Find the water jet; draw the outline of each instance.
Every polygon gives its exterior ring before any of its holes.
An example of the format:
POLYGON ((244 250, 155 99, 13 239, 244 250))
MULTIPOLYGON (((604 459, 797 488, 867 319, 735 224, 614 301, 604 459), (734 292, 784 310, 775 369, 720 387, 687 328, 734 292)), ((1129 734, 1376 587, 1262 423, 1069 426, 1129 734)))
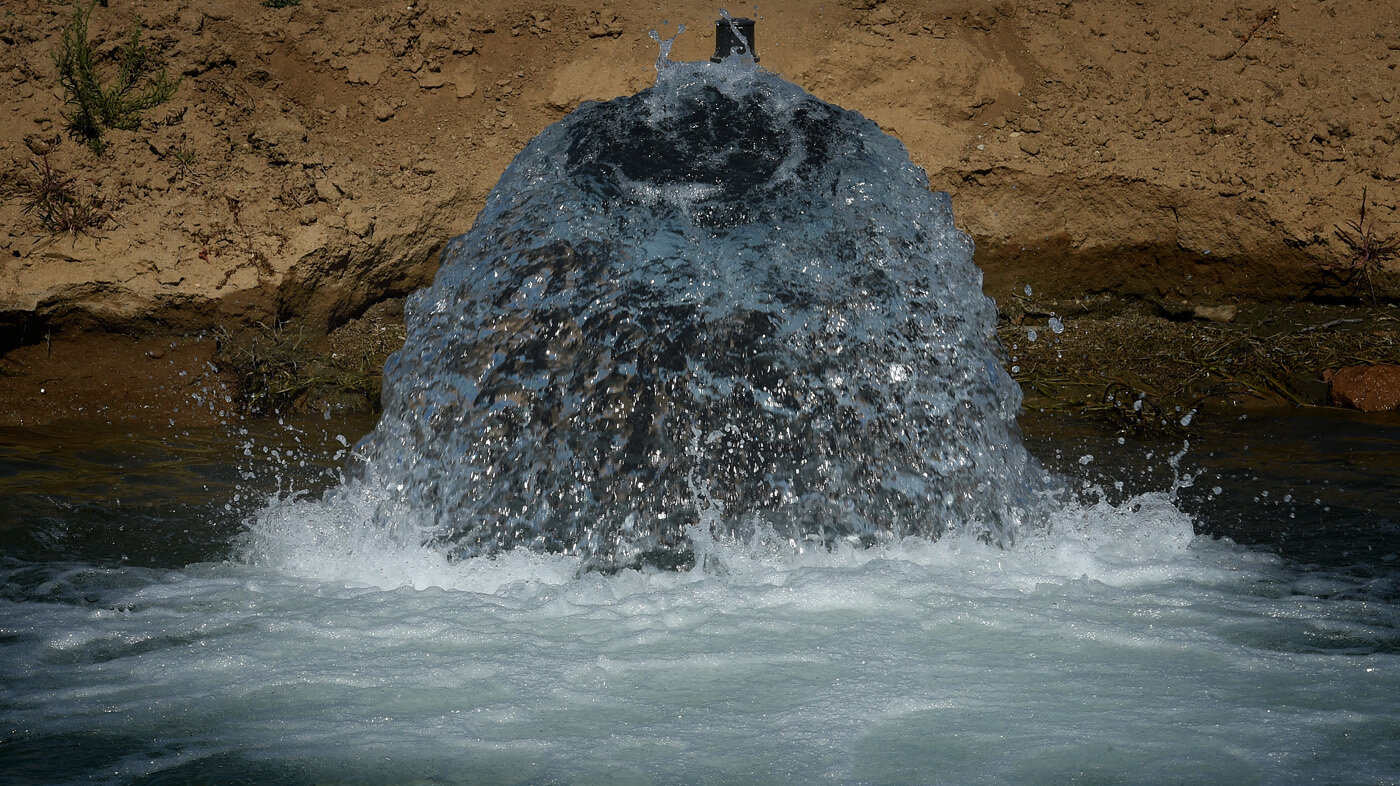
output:
MULTIPOLYGON (((354 477, 383 495, 376 518, 385 526, 410 526, 460 558, 521 547, 581 554, 590 565, 688 564, 691 527, 739 539, 769 529, 795 541, 871 543, 913 535, 935 538, 952 532, 1008 544, 1032 517, 1043 478, 1015 438, 1019 391, 1001 367, 992 335, 995 311, 971 262, 971 241, 953 225, 949 196, 932 190, 901 144, 859 114, 833 106, 734 54, 715 62, 673 63, 662 54, 655 85, 633 96, 584 105, 531 141, 506 170, 470 232, 448 243, 436 282, 407 304, 408 343, 386 365, 383 420, 360 447, 354 477)), ((717 31, 752 35, 744 20, 723 20, 717 31)))

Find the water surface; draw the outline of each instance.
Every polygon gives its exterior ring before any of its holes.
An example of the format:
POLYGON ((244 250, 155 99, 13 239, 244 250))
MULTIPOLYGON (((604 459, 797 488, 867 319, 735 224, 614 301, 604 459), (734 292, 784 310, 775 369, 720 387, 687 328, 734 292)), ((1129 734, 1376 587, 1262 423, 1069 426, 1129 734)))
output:
MULTIPOLYGON (((712 570, 577 575, 579 558, 522 553, 457 562, 413 544, 348 536, 357 514, 306 500, 273 505, 260 556, 234 562, 238 533, 221 514, 228 489, 196 469, 199 456, 241 454, 246 437, 138 436, 126 462, 42 435, 9 434, 4 505, 31 517, 7 522, 0 620, 1 771, 35 782, 811 783, 1294 782, 1387 783, 1400 777, 1397 652, 1395 455, 1400 427, 1358 416, 1198 418, 1191 451, 1170 467, 1176 444, 1143 445, 1069 421, 1027 420, 1027 442, 1046 464, 1122 473, 1124 502, 1070 506, 1056 514, 1049 533, 1006 550, 956 538, 831 551, 760 539, 747 545, 702 542, 712 570), (92 525, 94 466, 122 479, 99 528, 92 525), (1148 487, 1184 472, 1198 476, 1175 500, 1148 487), (1197 533, 1228 530, 1241 544, 1197 533)), ((337 429, 298 424, 304 448, 287 469, 243 480, 261 492, 306 485, 338 447, 337 429)))

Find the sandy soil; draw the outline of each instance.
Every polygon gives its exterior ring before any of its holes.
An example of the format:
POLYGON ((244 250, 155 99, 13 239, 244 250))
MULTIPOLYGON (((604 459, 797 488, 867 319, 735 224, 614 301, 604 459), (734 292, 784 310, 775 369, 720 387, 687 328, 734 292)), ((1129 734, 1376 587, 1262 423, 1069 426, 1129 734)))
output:
MULTIPOLYGON (((252 0, 112 0, 92 13, 90 34, 98 53, 113 54, 140 18, 148 45, 181 84, 172 100, 147 112, 139 130, 108 132, 109 149, 100 156, 66 137, 63 100, 52 56, 75 6, 51 0, 9 0, 0 20, 0 166, 12 178, 30 170, 40 151, 110 210, 113 219, 89 235, 50 234, 13 192, 0 203, 0 352, 85 333, 197 335, 222 327, 293 321, 324 333, 430 281, 444 240, 468 229, 487 191, 524 142, 582 102, 634 92, 650 83, 657 50, 647 31, 687 27, 672 53, 679 60, 709 56, 716 6, 688 2, 660 8, 566 3, 314 0, 275 10, 252 0)), ((754 11, 761 63, 828 101, 862 112, 905 143, 936 188, 952 192, 959 223, 975 237, 988 293, 1010 307, 1026 286, 1051 306, 1106 297, 1136 300, 1175 310, 1350 296, 1326 271, 1348 258, 1334 228, 1356 218, 1364 188, 1378 229, 1400 234, 1400 5, 1360 0, 1276 3, 1247 0, 1025 0, 794 0, 754 11)), ((1400 294, 1392 271, 1376 271, 1383 300, 1400 294)), ((5 375, 26 375, 7 357, 5 375)))

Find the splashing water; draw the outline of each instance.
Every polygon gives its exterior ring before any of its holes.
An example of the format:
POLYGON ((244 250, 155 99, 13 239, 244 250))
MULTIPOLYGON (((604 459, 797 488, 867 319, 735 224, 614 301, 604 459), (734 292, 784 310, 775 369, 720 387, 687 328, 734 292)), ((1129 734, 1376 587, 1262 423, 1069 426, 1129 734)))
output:
POLYGON ((342 493, 380 495, 373 519, 468 556, 518 547, 583 554, 596 565, 689 563, 686 529, 703 521, 716 535, 745 537, 768 527, 793 540, 874 542, 909 535, 971 534, 994 543, 1010 543, 1031 518, 1043 480, 1015 438, 1019 391, 998 362, 992 338, 994 309, 971 262, 971 242, 953 226, 948 195, 934 192, 901 145, 857 113, 842 110, 749 63, 672 63, 664 43, 655 86, 633 96, 583 106, 533 140, 504 173, 472 230, 448 244, 437 280, 407 305, 408 341, 386 366, 383 419, 359 448, 354 481, 342 493))
MULTIPOLYGON (((390 369, 390 413, 362 446, 354 479, 324 500, 285 494, 254 517, 240 561, 194 562, 169 543, 195 537, 206 554, 227 554, 217 517, 190 509, 154 530, 124 485, 158 488, 163 512, 173 480, 101 482, 105 511, 50 494, 54 449, 0 452, 22 493, 0 498, 0 515, 47 542, 0 553, 0 772, 17 781, 55 783, 1287 783, 1400 780, 1400 644, 1393 492, 1400 432, 1371 423, 1338 427, 1237 455, 1233 448, 1279 431, 1273 424, 1198 418, 1195 428, 1252 473, 1245 483, 1227 460, 1203 510, 1247 509, 1251 526, 1269 529, 1300 512, 1292 531, 1366 552, 1360 571, 1314 570, 1198 534, 1180 501, 1201 488, 1178 452, 1165 459, 1172 491, 1146 494, 1131 473, 1133 446, 1040 434, 1036 453, 1070 477, 1099 478, 1112 492, 1100 501, 1033 504, 1047 483, 1014 439, 1017 397, 988 344, 991 315, 942 195, 930 194, 900 148, 867 123, 752 68, 671 65, 663 58, 655 90, 589 107, 542 135, 510 170, 473 233, 455 241, 437 285, 413 302, 413 337, 390 369), (1301 467, 1324 456, 1347 456, 1326 506, 1247 502, 1280 481, 1256 473, 1301 467), (74 543, 73 525, 93 530, 108 554, 167 538, 159 568, 105 563, 74 543), (579 572, 643 556, 724 568, 579 572)), ((77 466, 87 489, 96 457, 84 450, 77 466)))

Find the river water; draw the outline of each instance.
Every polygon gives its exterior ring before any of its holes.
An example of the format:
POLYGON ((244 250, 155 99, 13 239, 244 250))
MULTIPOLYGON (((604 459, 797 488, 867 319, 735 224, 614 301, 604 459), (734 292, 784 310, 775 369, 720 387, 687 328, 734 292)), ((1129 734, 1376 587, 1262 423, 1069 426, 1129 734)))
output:
POLYGON ((1118 501, 1066 505, 1045 535, 1005 549, 951 538, 830 551, 759 539, 746 545, 701 542, 711 569, 577 574, 580 558, 518 552, 450 563, 440 552, 354 534, 356 514, 304 499, 271 506, 284 538, 253 560, 234 559, 247 512, 328 485, 340 450, 370 424, 310 421, 268 426, 258 434, 10 431, 3 442, 3 561, 0 565, 0 780, 18 783, 1189 783, 1394 783, 1400 776, 1400 642, 1396 564, 1400 549, 1400 424, 1351 415, 1196 417, 1184 457, 1179 439, 1141 443, 1066 417, 1029 414, 1025 441, 1043 462, 1118 501))

